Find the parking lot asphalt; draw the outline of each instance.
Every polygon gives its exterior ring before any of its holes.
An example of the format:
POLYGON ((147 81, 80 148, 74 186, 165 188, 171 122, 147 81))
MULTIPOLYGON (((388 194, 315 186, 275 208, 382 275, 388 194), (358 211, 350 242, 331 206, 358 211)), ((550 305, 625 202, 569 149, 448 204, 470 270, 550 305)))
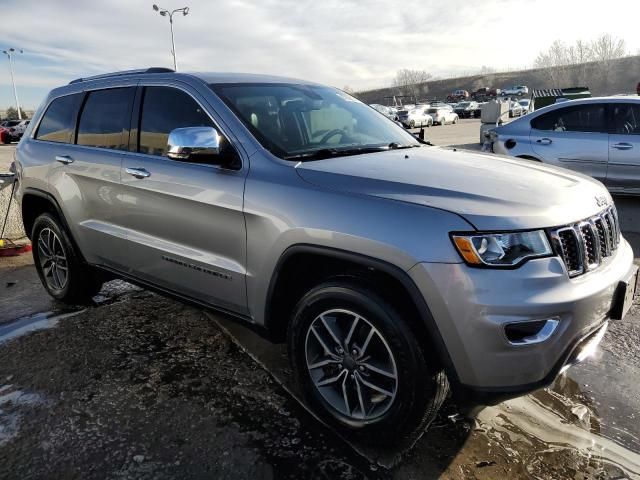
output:
MULTIPOLYGON (((300 478, 323 479, 392 478, 396 479, 449 478, 455 479, 536 478, 640 478, 640 306, 635 304, 625 321, 612 323, 596 356, 562 375, 550 388, 483 410, 475 421, 463 420, 452 403, 447 404, 428 432, 411 451, 376 450, 348 442, 319 422, 300 402, 283 347, 272 345, 226 317, 194 308, 118 281, 107 283, 90 307, 67 308, 52 301, 39 283, 31 255, 0 259, 0 478, 300 478)), ((640 253, 640 206, 637 199, 620 197, 616 199, 624 235, 640 253)), ((441 146, 451 134, 457 146, 473 143, 461 132, 477 135, 478 122, 472 120, 449 126, 428 128, 428 139, 441 146)))

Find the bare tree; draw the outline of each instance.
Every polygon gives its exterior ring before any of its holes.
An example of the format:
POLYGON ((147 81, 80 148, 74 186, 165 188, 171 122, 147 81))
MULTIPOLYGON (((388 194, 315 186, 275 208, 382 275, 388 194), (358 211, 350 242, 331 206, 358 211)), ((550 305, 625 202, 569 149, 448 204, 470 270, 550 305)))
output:
POLYGON ((568 73, 568 67, 570 64, 570 58, 569 49, 561 40, 555 40, 547 50, 540 53, 534 63, 537 68, 541 68, 545 70, 546 76, 550 87, 558 87, 562 85, 567 81, 568 73))
POLYGON ((428 87, 427 82, 432 79, 432 75, 423 70, 400 69, 396 74, 396 76, 393 81, 393 87, 397 90, 400 95, 406 95, 411 96, 418 100, 420 96, 427 94, 429 90, 428 87))
POLYGON ((610 85, 610 77, 613 64, 616 60, 626 56, 626 44, 623 39, 619 39, 608 34, 604 34, 592 41, 590 48, 591 48, 595 63, 597 86, 599 89, 608 90, 610 85))
POLYGON ((594 87, 599 90, 607 89, 609 82, 609 75, 614 61, 626 55, 626 45, 624 39, 619 39, 608 34, 604 34, 590 42, 579 40, 572 45, 567 45, 558 40, 554 41, 548 49, 540 53, 536 59, 535 66, 544 69, 544 77, 550 87, 561 87, 572 84, 577 84, 594 87))
POLYGON ((602 34, 598 39, 593 40, 590 47, 595 61, 604 63, 624 57, 627 54, 626 49, 626 44, 624 39, 619 39, 608 34, 602 34))

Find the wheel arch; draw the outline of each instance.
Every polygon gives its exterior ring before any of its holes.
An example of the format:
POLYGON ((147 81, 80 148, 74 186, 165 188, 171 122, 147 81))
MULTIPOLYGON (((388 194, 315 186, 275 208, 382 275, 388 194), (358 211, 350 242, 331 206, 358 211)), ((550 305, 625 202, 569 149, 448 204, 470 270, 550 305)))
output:
POLYGON ((388 262, 357 253, 328 247, 305 244, 289 246, 281 255, 272 274, 267 293, 267 300, 265 306, 264 326, 273 341, 284 341, 293 308, 304 293, 324 279, 334 276, 347 276, 366 282, 378 290, 383 287, 382 294, 401 306, 403 310, 415 314, 416 320, 409 325, 419 337, 425 336, 419 339, 427 357, 435 356, 445 370, 451 384, 458 384, 458 377, 448 351, 429 308, 418 288, 408 274, 402 269, 388 262))
POLYGON ((85 262, 84 258, 74 238, 61 208, 54 196, 47 192, 36 188, 29 187, 25 189, 21 199, 21 212, 24 228, 27 236, 31 241, 33 226, 37 217, 43 213, 49 213, 53 215, 60 221, 62 228, 64 228, 75 250, 83 262, 85 262))

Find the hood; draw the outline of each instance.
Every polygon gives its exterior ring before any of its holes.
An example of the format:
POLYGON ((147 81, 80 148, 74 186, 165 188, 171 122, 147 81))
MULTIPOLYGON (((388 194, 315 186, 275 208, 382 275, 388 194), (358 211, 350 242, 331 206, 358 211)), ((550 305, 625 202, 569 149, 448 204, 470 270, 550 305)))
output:
POLYGON ((296 169, 302 179, 317 186, 338 191, 385 198, 442 209, 459 214, 480 230, 534 229, 565 225, 594 215, 605 208, 602 204, 603 196, 610 205, 611 197, 601 183, 591 178, 568 170, 531 161, 465 151, 426 146, 421 148, 397 150, 321 160, 299 164, 296 169))

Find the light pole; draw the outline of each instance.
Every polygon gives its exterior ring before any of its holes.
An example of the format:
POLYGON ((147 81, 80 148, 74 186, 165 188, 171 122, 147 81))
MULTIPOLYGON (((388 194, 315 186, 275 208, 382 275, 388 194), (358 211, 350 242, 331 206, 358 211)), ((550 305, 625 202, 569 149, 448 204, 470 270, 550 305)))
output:
POLYGON ((12 62, 12 57, 16 52, 23 53, 21 49, 17 50, 14 48, 10 48, 1 52, 8 56, 10 68, 11 79, 13 87, 17 110, 19 120, 22 120, 21 110, 18 97, 14 76, 12 62))
POLYGON ((177 71, 177 64, 175 46, 173 27, 173 15, 178 12, 181 12, 185 17, 189 12, 189 7, 185 7, 171 11, 161 8, 157 4, 153 4, 153 10, 158 12, 162 16, 169 16, 171 34, 172 48, 173 61, 174 65, 174 70, 177 71))

